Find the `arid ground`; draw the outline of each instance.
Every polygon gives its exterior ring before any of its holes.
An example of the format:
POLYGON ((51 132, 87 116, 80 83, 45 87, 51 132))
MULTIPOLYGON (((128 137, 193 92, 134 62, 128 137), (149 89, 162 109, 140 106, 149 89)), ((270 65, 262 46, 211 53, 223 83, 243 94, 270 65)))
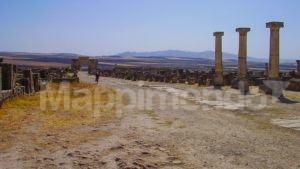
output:
MULTIPOLYGON (((103 168, 108 169, 121 168, 150 168, 174 169, 185 168, 189 169, 210 168, 283 168, 300 168, 300 102, 300 93, 292 92, 284 92, 285 96, 292 102, 282 103, 272 97, 258 93, 256 88, 251 88, 251 94, 243 97, 235 90, 225 87, 221 91, 208 87, 201 87, 182 84, 169 84, 153 82, 138 82, 100 77, 100 89, 106 92, 115 94, 127 92, 136 94, 136 98, 123 95, 126 103, 108 110, 101 110, 99 115, 90 109, 63 111, 40 110, 39 99, 41 95, 37 94, 23 98, 19 98, 6 102, 0 111, 0 169, 13 168, 103 168), (185 92, 191 89, 202 94, 200 97, 185 92), (161 98, 155 97, 160 94, 161 98)), ((94 78, 80 71, 80 80, 87 82, 94 83, 94 78)), ((73 88, 92 89, 96 86, 84 83, 73 88)), ((55 84, 52 88, 58 88, 55 84)))

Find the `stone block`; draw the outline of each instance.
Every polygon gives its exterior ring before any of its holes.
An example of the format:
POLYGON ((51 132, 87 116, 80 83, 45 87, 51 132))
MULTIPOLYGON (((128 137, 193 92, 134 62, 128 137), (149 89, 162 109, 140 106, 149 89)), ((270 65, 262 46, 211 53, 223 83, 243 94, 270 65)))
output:
POLYGON ((5 90, 13 90, 15 84, 14 79, 14 66, 12 64, 0 63, 0 67, 2 72, 2 89, 5 90))
POLYGON ((23 70, 23 74, 24 78, 28 79, 28 84, 26 85, 29 85, 25 87, 28 88, 27 93, 31 93, 35 92, 34 89, 34 87, 33 74, 31 70, 32 69, 25 69, 27 70, 23 70))
POLYGON ((282 81, 278 80, 265 80, 262 85, 259 86, 259 90, 260 92, 264 92, 266 94, 271 95, 278 98, 282 96, 283 93, 282 93, 285 88, 286 90, 286 87, 288 87, 289 82, 282 81))
POLYGON ((41 79, 46 81, 50 81, 49 70, 47 69, 43 69, 39 70, 40 77, 41 79))
POLYGON ((25 93, 30 94, 31 92, 30 82, 28 81, 30 81, 29 78, 22 78, 18 80, 20 81, 19 82, 22 87, 23 85, 25 89, 25 93))
POLYGON ((34 73, 33 75, 33 79, 34 91, 36 92, 40 91, 40 74, 38 73, 34 73))
POLYGON ((286 90, 295 91, 300 91, 300 79, 296 79, 294 78, 290 80, 289 83, 289 84, 286 90))

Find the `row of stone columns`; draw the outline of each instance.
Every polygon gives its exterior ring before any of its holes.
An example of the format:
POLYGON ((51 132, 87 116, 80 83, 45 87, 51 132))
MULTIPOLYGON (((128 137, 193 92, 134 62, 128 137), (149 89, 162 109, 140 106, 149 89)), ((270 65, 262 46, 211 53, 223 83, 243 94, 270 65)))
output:
MULTIPOLYGON (((279 78, 279 30, 284 26, 284 22, 269 22, 265 24, 267 28, 270 28, 270 44, 269 65, 268 72, 267 76, 269 80, 278 80, 279 78)), ((252 29, 248 28, 237 28, 236 30, 239 34, 239 41, 238 64, 238 81, 245 80, 247 76, 247 33, 252 29)), ((214 78, 215 87, 219 87, 223 85, 223 74, 222 51, 222 37, 224 34, 224 32, 214 32, 215 40, 215 80, 214 78)), ((298 72, 300 68, 298 66, 298 72)), ((246 90, 248 89, 244 89, 242 90, 246 90)))

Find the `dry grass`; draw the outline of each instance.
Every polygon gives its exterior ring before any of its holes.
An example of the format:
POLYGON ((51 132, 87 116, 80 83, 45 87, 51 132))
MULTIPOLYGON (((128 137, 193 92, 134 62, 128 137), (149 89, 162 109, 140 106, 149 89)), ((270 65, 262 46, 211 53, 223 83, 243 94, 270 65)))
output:
POLYGON ((249 114, 244 113, 244 114, 239 113, 237 114, 236 115, 244 119, 246 119, 250 121, 250 122, 254 122, 255 123, 251 123, 253 124, 248 127, 253 130, 258 130, 256 129, 262 130, 271 129, 275 127, 271 122, 270 124, 270 120, 269 117, 259 115, 249 114))
MULTIPOLYGON (((34 133, 36 136, 43 135, 46 133, 55 133, 59 134, 63 132, 67 133, 82 125, 88 126, 92 126, 104 123, 111 119, 115 119, 115 106, 104 106, 115 101, 115 99, 109 100, 108 94, 109 95, 115 98, 116 93, 114 90, 100 87, 94 84, 84 83, 75 83, 70 85, 70 109, 64 109, 64 101, 59 102, 57 110, 53 110, 49 101, 49 95, 47 95, 46 103, 46 107, 43 111, 40 106, 42 92, 34 94, 30 96, 22 96, 5 102, 0 110, 0 150, 10 147, 23 133, 24 136, 24 132, 28 128, 36 128, 34 133), (91 96, 81 93, 77 95, 71 91, 80 90, 90 91, 91 96), (73 106, 72 105, 77 102, 82 109, 80 110, 73 106), (94 97, 94 93, 98 97, 94 97), (97 107, 97 111, 93 108, 97 107)), ((59 84, 52 83, 48 85, 50 87, 54 97, 59 96, 59 84)), ((86 140, 81 138, 89 138, 85 132, 74 134, 78 136, 73 138, 77 140, 86 140)), ((44 144, 41 140, 36 143, 44 144)), ((95 132, 96 135, 104 133, 99 133, 95 132)))

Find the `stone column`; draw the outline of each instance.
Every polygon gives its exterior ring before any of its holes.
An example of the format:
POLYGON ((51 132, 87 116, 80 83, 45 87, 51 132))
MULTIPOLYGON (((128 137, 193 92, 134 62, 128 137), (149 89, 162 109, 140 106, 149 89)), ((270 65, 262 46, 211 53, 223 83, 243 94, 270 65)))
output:
POLYGON ((300 60, 295 61, 297 62, 297 74, 299 78, 300 76, 300 60))
POLYGON ((2 90, 13 90, 15 85, 14 80, 14 68, 13 70, 14 65, 5 63, 0 63, 0 66, 2 70, 1 69, 2 73, 2 90))
POLYGON ((223 84, 223 72, 222 55, 222 37, 224 34, 224 32, 214 32, 215 40, 215 74, 214 85, 217 86, 222 86, 223 84))
POLYGON ((33 74, 31 70, 32 69, 27 69, 23 70, 23 77, 27 79, 28 81, 28 83, 26 87, 25 85, 26 91, 26 93, 31 94, 29 93, 33 93, 35 92, 34 89, 34 87, 33 74))
POLYGON ((280 99, 284 97, 282 93, 283 89, 285 89, 287 84, 286 82, 280 81, 279 72, 279 46, 280 48, 279 41, 279 31, 281 27, 285 27, 283 22, 269 22, 265 24, 267 28, 270 28, 270 48, 269 63, 267 80, 266 80, 262 83, 265 83, 259 86, 260 90, 266 92, 264 93, 269 94, 280 99))
POLYGON ((279 78, 279 47, 280 47, 279 43, 280 39, 279 36, 279 31, 281 27, 284 27, 284 23, 282 22, 269 22, 265 24, 267 28, 270 28, 270 47, 269 64, 268 79, 271 80, 278 80, 279 78))
POLYGON ((33 73, 33 81, 34 91, 36 92, 40 91, 40 74, 38 73, 33 73))
MULTIPOLYGON (((0 93, 2 90, 2 67, 0 67, 0 93)), ((1 101, 1 97, 0 99, 1 101)))
POLYGON ((239 32, 239 44, 238 61, 238 77, 241 78, 245 78, 247 74, 247 33, 252 29, 248 28, 238 28, 237 27, 236 32, 239 32))

